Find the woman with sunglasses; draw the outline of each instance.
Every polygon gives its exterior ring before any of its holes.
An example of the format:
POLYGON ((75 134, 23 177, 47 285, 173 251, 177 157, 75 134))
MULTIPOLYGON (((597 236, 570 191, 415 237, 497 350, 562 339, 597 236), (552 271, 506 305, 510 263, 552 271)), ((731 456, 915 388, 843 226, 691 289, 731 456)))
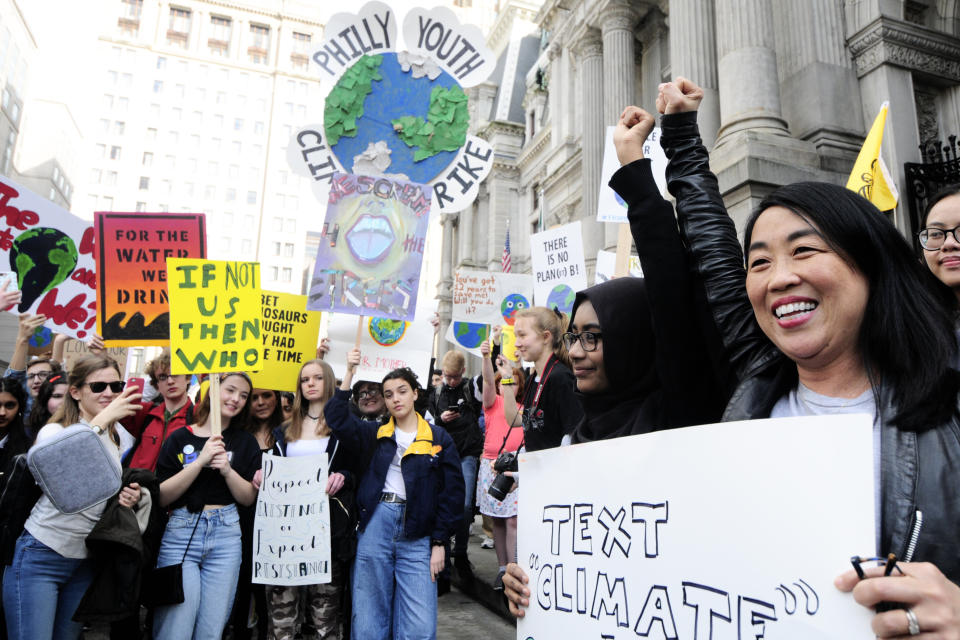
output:
POLYGON ((220 406, 222 435, 212 436, 210 393, 206 394, 194 413, 195 423, 172 433, 162 447, 157 465, 161 505, 171 510, 158 555, 157 568, 182 563, 183 603, 157 607, 153 627, 156 640, 219 638, 227 621, 234 598, 241 560, 241 535, 237 505, 251 505, 256 499, 257 491, 251 481, 260 466, 261 453, 256 438, 245 429, 249 414, 248 398, 252 385, 246 373, 225 373, 220 375, 220 406))
POLYGON ((352 574, 353 608, 351 630, 353 640, 386 640, 390 638, 432 639, 436 637, 437 609, 437 589, 434 583, 445 563, 444 547, 461 518, 464 499, 464 484, 459 459, 453 440, 443 429, 430 424, 414 410, 419 386, 415 374, 408 368, 392 370, 381 383, 390 419, 386 424, 357 418, 350 409, 351 381, 361 359, 360 349, 352 349, 347 356, 347 368, 340 387, 324 408, 325 419, 344 447, 369 462, 359 482, 357 493, 359 519, 357 551, 352 574))
MULTIPOLYGON (((106 503, 102 503, 75 514, 64 514, 58 511, 46 496, 41 496, 27 519, 24 532, 17 541, 13 562, 4 572, 3 597, 9 637, 28 640, 78 638, 83 626, 71 619, 93 577, 93 568, 89 562, 85 539, 98 521, 106 503)), ((121 442, 116 422, 139 410, 140 395, 135 387, 124 388, 117 363, 105 355, 87 354, 76 361, 68 379, 68 394, 51 420, 37 435, 37 443, 47 439, 68 426, 81 423, 96 431, 116 458, 118 473, 120 468, 121 442)), ((140 487, 133 483, 120 490, 120 506, 134 508, 140 501, 140 487)), ((76 475, 83 475, 83 469, 76 469, 76 475)))

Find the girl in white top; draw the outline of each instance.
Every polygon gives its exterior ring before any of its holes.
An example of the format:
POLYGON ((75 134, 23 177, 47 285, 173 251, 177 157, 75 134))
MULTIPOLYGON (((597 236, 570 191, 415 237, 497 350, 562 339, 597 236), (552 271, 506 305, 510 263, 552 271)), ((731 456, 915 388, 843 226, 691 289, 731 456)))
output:
MULTIPOLYGON (((59 512, 45 495, 38 500, 25 524, 25 530, 18 540, 12 565, 4 572, 3 599, 9 637, 22 639, 79 638, 83 626, 71 619, 93 576, 84 541, 101 516, 105 502, 70 516, 59 512)), ((121 440, 116 422, 140 410, 140 395, 135 387, 124 388, 117 363, 106 355, 88 354, 76 361, 68 379, 68 392, 61 406, 37 435, 37 442, 50 438, 68 426, 81 422, 93 429, 107 442, 119 470, 121 440)), ((120 506, 132 508, 140 502, 141 488, 135 483, 122 488, 119 497, 120 506)), ((84 469, 76 469, 78 476, 84 469)))

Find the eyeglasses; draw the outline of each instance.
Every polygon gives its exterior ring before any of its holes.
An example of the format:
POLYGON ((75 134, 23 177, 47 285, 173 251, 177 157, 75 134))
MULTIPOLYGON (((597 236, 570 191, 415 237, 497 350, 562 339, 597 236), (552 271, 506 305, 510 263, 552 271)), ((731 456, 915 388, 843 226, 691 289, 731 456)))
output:
POLYGON ((0 407, 8 411, 14 411, 19 407, 19 403, 15 401, 5 401, 7 402, 0 403, 0 407))
POLYGON ((39 371, 41 372, 28 373, 26 376, 27 379, 30 380, 36 379, 45 380, 52 374, 52 371, 39 371))
POLYGON ((364 390, 359 392, 358 395, 359 399, 375 398, 381 395, 381 391, 377 389, 372 389, 370 390, 364 390))
POLYGON ((93 393, 101 393, 105 391, 108 386, 113 393, 118 393, 122 392, 125 386, 125 381, 115 381, 107 383, 108 382, 96 381, 98 382, 85 383, 93 393))
POLYGON ((568 332, 563 334, 562 338, 565 346, 569 351, 578 340, 584 352, 591 352, 597 349, 602 333, 598 332, 586 332, 576 333, 568 332))
POLYGON ((160 374, 156 376, 157 383, 162 383, 169 380, 172 381, 173 378, 179 377, 179 375, 167 374, 160 374))
POLYGON ((956 242, 960 244, 960 236, 956 235, 960 227, 956 227, 949 229, 931 227, 921 230, 917 236, 921 245, 925 250, 932 251, 939 250, 945 242, 948 234, 952 234, 956 242))

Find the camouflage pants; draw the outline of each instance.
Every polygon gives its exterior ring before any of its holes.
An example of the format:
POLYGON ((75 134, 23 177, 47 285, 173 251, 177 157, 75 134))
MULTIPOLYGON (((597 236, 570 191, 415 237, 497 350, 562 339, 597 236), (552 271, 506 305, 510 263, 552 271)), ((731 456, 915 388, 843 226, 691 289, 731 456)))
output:
POLYGON ((298 619, 311 624, 317 635, 303 636, 303 640, 341 640, 342 632, 340 605, 342 588, 339 563, 333 563, 332 583, 294 587, 268 586, 268 607, 272 629, 271 640, 294 640, 297 633, 298 619), (305 602, 305 611, 301 614, 301 601, 305 602))

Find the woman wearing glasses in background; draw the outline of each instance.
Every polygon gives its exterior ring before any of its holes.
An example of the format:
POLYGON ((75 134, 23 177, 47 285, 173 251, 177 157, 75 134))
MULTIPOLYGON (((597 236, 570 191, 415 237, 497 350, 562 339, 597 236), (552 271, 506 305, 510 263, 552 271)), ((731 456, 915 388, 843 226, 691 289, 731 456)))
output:
MULTIPOLYGON (((106 502, 71 515, 60 513, 45 495, 35 505, 16 544, 13 562, 4 572, 3 597, 9 637, 26 640, 79 638, 83 625, 72 620, 75 610, 93 578, 93 567, 89 560, 85 540, 99 520, 106 502)), ((117 363, 106 355, 88 354, 76 361, 68 379, 68 393, 51 421, 37 433, 37 442, 41 442, 73 424, 82 423, 95 430, 115 455, 116 467, 120 469, 121 439, 117 421, 133 414, 139 409, 140 395, 135 387, 124 389, 117 363)), ((135 483, 122 488, 119 497, 121 506, 133 508, 140 502, 140 487, 135 483)), ((76 475, 82 475, 83 469, 76 469, 76 475)))
MULTIPOLYGON (((960 182, 943 188, 932 195, 920 221, 921 230, 918 237, 923 253, 923 257, 930 271, 942 282, 949 287, 960 302, 960 238, 956 235, 960 229, 960 182)), ((960 370, 960 353, 954 366, 960 370)), ((956 333, 960 336, 960 321, 956 333)))

